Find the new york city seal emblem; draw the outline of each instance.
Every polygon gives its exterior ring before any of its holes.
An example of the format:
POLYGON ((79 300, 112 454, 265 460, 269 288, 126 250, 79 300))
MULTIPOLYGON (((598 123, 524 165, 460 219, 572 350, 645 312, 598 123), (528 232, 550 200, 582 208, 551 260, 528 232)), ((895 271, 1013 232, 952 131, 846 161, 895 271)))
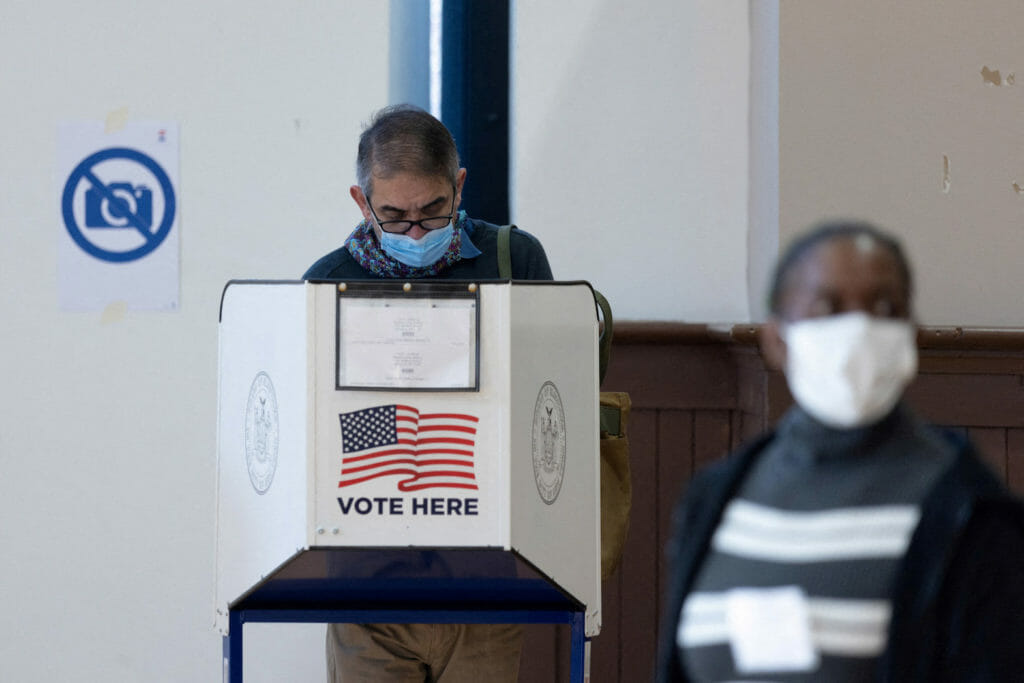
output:
POLYGON ((276 395, 273 384, 268 374, 261 371, 254 378, 248 397, 245 420, 245 457, 250 480, 257 493, 262 495, 268 490, 272 482, 277 467, 279 433, 278 410, 276 395))
POLYGON ((541 498, 547 504, 553 504, 558 497, 564 476, 566 463, 566 437, 564 408, 557 388, 551 381, 546 381, 539 391, 535 405, 532 434, 532 453, 533 467, 537 488, 541 498))

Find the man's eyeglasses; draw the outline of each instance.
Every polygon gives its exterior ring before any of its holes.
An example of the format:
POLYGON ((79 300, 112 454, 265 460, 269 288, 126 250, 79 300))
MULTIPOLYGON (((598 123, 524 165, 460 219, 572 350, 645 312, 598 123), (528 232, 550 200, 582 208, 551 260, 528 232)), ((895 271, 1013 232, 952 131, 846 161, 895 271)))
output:
POLYGON ((453 186, 452 208, 449 215, 425 218, 417 221, 401 220, 395 220, 381 221, 377 216, 369 200, 367 202, 373 216, 377 223, 383 231, 393 234, 404 234, 410 231, 414 225, 419 225, 422 230, 429 231, 443 228, 449 225, 454 215, 455 189, 453 186))

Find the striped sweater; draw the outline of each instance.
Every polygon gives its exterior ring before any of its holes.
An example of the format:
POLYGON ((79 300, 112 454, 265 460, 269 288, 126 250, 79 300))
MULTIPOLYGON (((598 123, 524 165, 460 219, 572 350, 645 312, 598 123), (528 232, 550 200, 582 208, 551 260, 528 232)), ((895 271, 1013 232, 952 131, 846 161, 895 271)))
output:
POLYGON ((952 447, 900 408, 876 425, 856 430, 835 430, 822 425, 795 408, 780 422, 776 434, 725 509, 680 615, 676 640, 682 660, 692 680, 805 681, 852 681, 869 679, 887 642, 892 582, 919 519, 921 502, 955 455, 952 447))

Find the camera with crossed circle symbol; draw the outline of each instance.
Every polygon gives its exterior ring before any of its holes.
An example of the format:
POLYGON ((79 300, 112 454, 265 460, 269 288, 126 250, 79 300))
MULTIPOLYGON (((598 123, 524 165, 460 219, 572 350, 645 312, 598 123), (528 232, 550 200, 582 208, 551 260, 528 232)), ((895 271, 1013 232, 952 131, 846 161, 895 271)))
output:
POLYGON ((111 202, 104 193, 94 187, 85 192, 85 226, 91 228, 124 228, 134 224, 129 219, 129 215, 134 215, 143 228, 147 230, 152 227, 152 191, 144 185, 134 186, 130 183, 111 183, 106 187, 110 194, 120 201, 111 202))

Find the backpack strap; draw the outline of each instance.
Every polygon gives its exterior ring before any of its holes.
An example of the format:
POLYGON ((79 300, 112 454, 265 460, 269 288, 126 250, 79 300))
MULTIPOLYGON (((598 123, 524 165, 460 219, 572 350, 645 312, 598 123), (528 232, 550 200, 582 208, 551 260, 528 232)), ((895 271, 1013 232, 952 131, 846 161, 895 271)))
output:
POLYGON ((592 288, 594 298, 597 305, 601 312, 604 324, 603 329, 599 338, 599 351, 598 355, 599 363, 599 385, 603 382, 610 358, 611 347, 611 343, 613 335, 613 319, 610 305, 606 298, 598 291, 592 288))
POLYGON ((511 257, 510 250, 510 238, 511 230, 517 227, 514 225, 504 225, 499 227, 497 238, 498 264, 499 277, 502 279, 511 279, 512 275, 511 257))

